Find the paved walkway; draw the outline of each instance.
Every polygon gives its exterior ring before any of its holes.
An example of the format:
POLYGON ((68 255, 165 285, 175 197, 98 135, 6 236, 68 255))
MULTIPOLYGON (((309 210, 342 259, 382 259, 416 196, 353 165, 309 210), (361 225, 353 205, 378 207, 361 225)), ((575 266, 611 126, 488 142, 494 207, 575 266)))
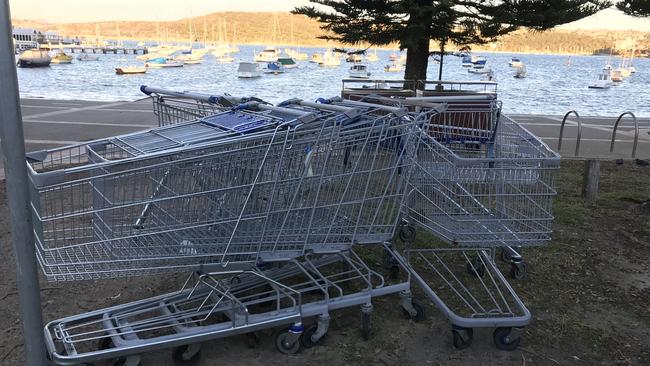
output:
MULTIPOLYGON (((34 151, 86 141, 94 139, 133 132, 158 125, 157 118, 153 115, 151 102, 148 98, 133 102, 113 102, 71 101, 40 99, 21 99, 24 124, 26 151, 34 151)), ((623 120, 620 125, 614 153, 608 152, 615 117, 582 117, 583 129, 579 157, 611 159, 631 157, 633 135, 633 126, 630 119, 623 120)), ((514 119, 539 136, 553 149, 557 149, 559 126, 563 116, 525 115, 509 115, 514 119)), ((639 120, 640 136, 637 149, 637 157, 650 160, 650 118, 643 118, 639 120)), ((565 157, 573 157, 577 132, 576 123, 570 119, 565 128, 564 139, 561 153, 565 157)), ((4 170, 0 169, 0 176, 4 175, 4 170)), ((0 168, 3 163, 0 159, 0 168)))

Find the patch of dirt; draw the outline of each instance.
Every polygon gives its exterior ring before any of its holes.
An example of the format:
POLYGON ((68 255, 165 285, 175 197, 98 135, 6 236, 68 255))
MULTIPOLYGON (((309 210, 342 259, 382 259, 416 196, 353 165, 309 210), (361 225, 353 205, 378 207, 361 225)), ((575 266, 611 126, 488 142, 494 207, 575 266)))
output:
MULTIPOLYGON (((418 323, 404 319, 397 295, 373 299, 373 330, 369 341, 364 341, 360 335, 360 310, 356 307, 331 312, 331 326, 323 345, 303 350, 297 355, 287 356, 275 351, 274 328, 260 331, 260 342, 254 350, 248 348, 243 335, 203 343, 201 365, 227 364, 251 365, 520 365, 650 365, 650 289, 648 277, 650 270, 650 217, 637 209, 639 205, 626 199, 632 198, 642 202, 650 197, 650 168, 626 164, 622 166, 604 163, 602 168, 601 197, 595 205, 585 206, 579 195, 583 163, 565 161, 557 179, 560 194, 557 201, 554 239, 548 247, 524 250, 530 268, 526 279, 511 282, 533 315, 533 322, 526 328, 520 348, 512 352, 499 351, 492 345, 492 329, 476 329, 471 347, 460 351, 453 349, 450 324, 414 284, 411 289, 425 307, 427 319, 418 323)), ((160 294, 181 287, 185 275, 161 275, 151 277, 79 282, 41 283, 43 311, 45 321, 160 294)), ((0 189, 0 289, 0 365, 23 365, 22 330, 19 316, 15 277, 15 263, 10 244, 9 219, 4 188, 2 183, 0 189)), ((173 365, 169 350, 148 353, 143 356, 143 365, 173 365)))

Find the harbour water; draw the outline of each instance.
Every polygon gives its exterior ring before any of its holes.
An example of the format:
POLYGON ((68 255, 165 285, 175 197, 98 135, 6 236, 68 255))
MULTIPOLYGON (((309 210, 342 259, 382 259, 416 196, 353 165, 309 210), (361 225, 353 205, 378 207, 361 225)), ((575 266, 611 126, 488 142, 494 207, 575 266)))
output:
MULTIPOLYGON (((340 95, 341 79, 347 78, 350 65, 343 60, 338 67, 325 68, 302 60, 298 67, 278 75, 265 75, 257 79, 237 79, 236 72, 238 61, 250 61, 262 46, 240 46, 240 52, 234 56, 236 62, 221 64, 208 54, 202 64, 188 65, 181 68, 150 69, 147 74, 117 76, 113 68, 128 65, 142 65, 135 55, 101 54, 99 61, 82 62, 75 59, 73 64, 53 65, 47 68, 18 69, 18 75, 21 97, 108 101, 129 101, 144 97, 138 87, 143 84, 177 90, 205 92, 213 94, 228 93, 234 95, 256 96, 273 103, 294 97, 310 99, 340 95)), ((621 59, 602 56, 523 55, 481 52, 476 54, 485 55, 498 83, 499 96, 503 101, 504 112, 522 114, 563 114, 572 109, 584 115, 614 116, 629 110, 640 116, 650 117, 650 98, 647 91, 650 86, 650 58, 638 58, 634 60, 636 73, 609 89, 599 90, 586 88, 608 62, 616 69, 621 59), (519 56, 526 65, 528 76, 522 80, 514 78, 514 69, 509 67, 508 62, 512 56, 519 56)), ((460 57, 446 56, 443 72, 443 80, 480 80, 482 76, 468 73, 466 68, 462 68, 460 57)), ((368 64, 373 79, 401 79, 404 73, 387 73, 382 69, 389 63, 388 56, 394 51, 378 50, 379 61, 368 64)), ((438 63, 429 62, 428 80, 436 80, 438 75, 438 63)), ((322 48, 301 48, 304 53, 324 52, 322 48)))

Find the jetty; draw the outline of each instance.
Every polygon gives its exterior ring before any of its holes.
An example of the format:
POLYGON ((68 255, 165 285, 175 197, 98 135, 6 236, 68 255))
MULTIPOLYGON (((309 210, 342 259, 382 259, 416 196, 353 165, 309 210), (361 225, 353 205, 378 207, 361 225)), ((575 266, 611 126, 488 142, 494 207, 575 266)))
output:
POLYGON ((111 45, 80 44, 79 44, 47 44, 40 47, 53 50, 61 50, 72 53, 87 53, 118 54, 148 54, 148 48, 144 46, 135 46, 131 47, 111 45))

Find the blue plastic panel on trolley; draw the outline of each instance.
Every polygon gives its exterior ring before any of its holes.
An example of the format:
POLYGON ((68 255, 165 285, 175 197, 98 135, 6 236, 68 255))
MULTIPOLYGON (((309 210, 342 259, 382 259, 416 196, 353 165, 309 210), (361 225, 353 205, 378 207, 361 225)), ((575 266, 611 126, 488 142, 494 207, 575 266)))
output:
POLYGON ((275 124, 275 121, 258 116, 234 111, 225 113, 222 113, 202 118, 202 122, 219 128, 240 133, 245 133, 271 126, 275 124))

